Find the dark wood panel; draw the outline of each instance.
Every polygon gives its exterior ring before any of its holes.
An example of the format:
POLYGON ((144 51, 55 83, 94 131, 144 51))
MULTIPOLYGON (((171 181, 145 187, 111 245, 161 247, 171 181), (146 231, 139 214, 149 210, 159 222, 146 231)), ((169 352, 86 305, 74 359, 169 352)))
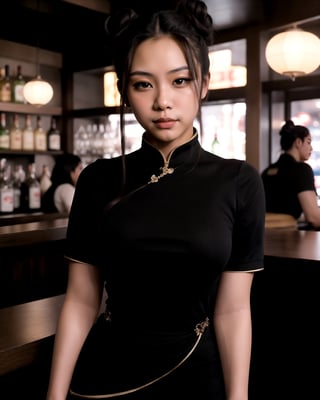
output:
POLYGON ((250 400, 279 399, 311 399, 317 397, 318 389, 318 382, 317 371, 313 366, 317 361, 320 354, 320 330, 317 318, 320 301, 319 283, 320 279, 320 231, 302 231, 290 229, 267 229, 265 239, 265 270, 255 274, 252 291, 252 311, 253 333, 252 362, 250 385, 250 400))
POLYGON ((68 274, 67 261, 64 257, 64 240, 58 241, 49 241, 44 243, 13 247, 1 250, 0 283, 0 308, 22 303, 64 293, 66 289, 68 274))
POLYGON ((0 310, 0 375, 16 369, 24 367, 33 363, 41 354, 41 347, 45 348, 49 343, 55 333, 57 320, 63 300, 64 295, 60 295, 11 307, 5 308, 0 310))

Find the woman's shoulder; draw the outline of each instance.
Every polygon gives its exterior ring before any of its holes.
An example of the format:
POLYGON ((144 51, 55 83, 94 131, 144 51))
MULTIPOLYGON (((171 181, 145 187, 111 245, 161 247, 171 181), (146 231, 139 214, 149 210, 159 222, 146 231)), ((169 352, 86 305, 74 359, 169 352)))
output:
POLYGON ((221 157, 203 149, 202 150, 202 160, 205 162, 209 162, 218 166, 224 169, 234 170, 240 172, 251 171, 255 173, 257 172, 257 169, 251 164, 245 160, 233 158, 225 158, 221 157))
POLYGON ((64 192, 67 191, 71 191, 71 192, 75 190, 74 184, 73 186, 71 183, 63 183, 59 185, 58 185, 55 190, 55 194, 58 193, 64 192))
POLYGON ((88 179, 95 179, 95 178, 99 179, 99 177, 103 176, 107 177, 109 175, 113 175, 117 173, 115 172, 121 170, 122 161, 120 157, 116 157, 107 159, 102 158, 97 159, 85 166, 81 172, 80 176, 81 180, 88 179))

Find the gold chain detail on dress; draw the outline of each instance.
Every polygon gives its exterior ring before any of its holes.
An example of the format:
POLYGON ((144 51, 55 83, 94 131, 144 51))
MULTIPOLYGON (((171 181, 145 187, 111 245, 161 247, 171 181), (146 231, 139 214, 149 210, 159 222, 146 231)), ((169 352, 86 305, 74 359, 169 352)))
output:
POLYGON ((87 395, 80 394, 75 392, 71 389, 69 391, 72 396, 87 399, 105 399, 112 398, 125 395, 130 394, 149 386, 157 382, 170 374, 185 362, 191 355, 196 348, 206 328, 209 324, 208 316, 205 320, 199 323, 195 326, 194 330, 197 336, 196 342, 186 356, 176 365, 168 371, 153 380, 146 383, 138 387, 120 392, 109 394, 95 395, 91 395, 87 394, 87 395))
POLYGON ((157 176, 154 173, 151 177, 151 180, 147 183, 156 183, 160 180, 159 179, 168 174, 172 174, 174 172, 174 168, 170 168, 166 165, 163 167, 161 167, 162 172, 161 173, 161 174, 157 176))
POLYGON ((202 335, 207 327, 208 327, 209 323, 209 319, 208 316, 205 320, 197 324, 196 325, 194 330, 197 336, 202 335))

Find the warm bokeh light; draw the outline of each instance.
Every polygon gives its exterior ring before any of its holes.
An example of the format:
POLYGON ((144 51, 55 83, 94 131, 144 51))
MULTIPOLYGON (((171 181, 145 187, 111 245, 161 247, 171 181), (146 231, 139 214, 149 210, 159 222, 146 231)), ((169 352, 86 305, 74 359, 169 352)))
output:
POLYGON ((115 72, 113 71, 109 71, 105 73, 104 74, 104 105, 107 106, 119 106, 120 104, 120 94, 117 87, 117 76, 115 72))
POLYGON ((236 65, 232 65, 232 51, 229 49, 223 49, 225 50, 213 51, 209 51, 210 67, 210 79, 209 88, 210 90, 235 87, 240 87, 245 86, 247 81, 246 77, 247 71, 245 66, 236 65))

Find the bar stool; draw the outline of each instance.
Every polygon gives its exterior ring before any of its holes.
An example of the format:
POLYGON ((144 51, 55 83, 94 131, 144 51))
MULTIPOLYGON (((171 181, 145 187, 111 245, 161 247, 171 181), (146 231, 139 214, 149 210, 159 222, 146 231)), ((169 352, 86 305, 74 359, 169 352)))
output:
POLYGON ((267 212, 265 216, 265 228, 268 229, 273 229, 286 228, 297 229, 298 225, 296 220, 292 215, 281 213, 273 213, 267 212))

